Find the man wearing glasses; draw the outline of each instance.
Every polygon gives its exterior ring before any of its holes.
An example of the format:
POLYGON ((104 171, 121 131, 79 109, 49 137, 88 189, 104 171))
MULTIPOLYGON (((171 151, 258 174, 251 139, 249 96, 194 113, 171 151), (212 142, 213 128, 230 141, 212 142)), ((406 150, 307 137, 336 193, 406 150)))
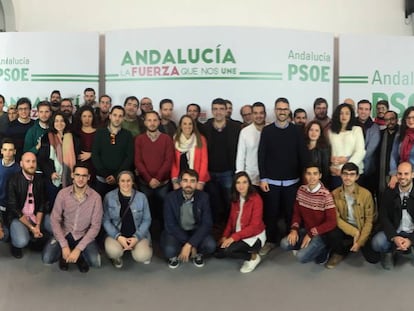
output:
POLYGON ((25 136, 27 132, 34 124, 34 120, 31 119, 31 109, 32 107, 31 102, 28 98, 24 97, 18 100, 16 105, 18 114, 18 118, 11 122, 6 132, 5 137, 9 137, 14 141, 16 149, 16 161, 20 161, 23 152, 25 136))
POLYGON ((90 175, 87 167, 80 164, 74 166, 73 173, 72 172, 73 185, 66 187, 59 192, 56 199, 50 219, 54 237, 51 238, 44 249, 42 259, 45 264, 50 264, 59 260, 59 268, 64 271, 68 271, 69 263, 76 263, 80 272, 84 273, 88 272, 90 266, 97 267, 101 267, 101 260, 95 239, 100 230, 103 214, 102 201, 98 193, 88 187, 88 182, 90 175))
POLYGON ((98 129, 92 146, 92 161, 97 173, 97 180, 96 191, 100 194, 103 200, 106 193, 116 188, 116 176, 122 171, 131 169, 133 162, 133 156, 134 152, 133 145, 133 141, 131 132, 122 128, 122 123, 125 116, 125 109, 121 106, 114 106, 111 110, 109 117, 109 124, 107 127, 98 129))
POLYGON ((264 220, 266 227, 266 231, 267 241, 263 247, 259 254, 264 256, 275 247, 278 240, 288 232, 279 232, 278 225, 279 220, 283 220, 285 224, 285 228, 289 228, 291 223, 294 203, 302 172, 307 163, 307 156, 308 152, 305 145, 303 132, 295 125, 288 121, 290 110, 289 101, 285 98, 278 98, 275 102, 275 111, 276 121, 263 128, 261 135, 258 152, 258 160, 260 179, 260 187, 263 192, 264 204, 264 220))
POLYGON ((22 157, 20 163, 22 171, 10 177, 8 184, 8 201, 7 210, 9 218, 11 243, 11 253, 16 258, 22 258, 23 254, 21 249, 28 245, 30 241, 34 242, 38 241, 42 238, 45 231, 51 232, 49 216, 47 215, 48 209, 45 189, 42 177, 35 174, 37 165, 36 156, 30 152, 25 152, 22 157))
POLYGON ((337 228, 329 234, 332 251, 331 256, 325 266, 326 268, 331 269, 335 267, 349 252, 358 252, 360 249, 368 262, 377 262, 370 251, 370 238, 376 213, 372 195, 368 190, 358 185, 357 181, 359 177, 359 167, 350 161, 342 166, 341 172, 342 186, 338 187, 332 192, 337 212, 337 228))
POLYGON ((390 160, 392 149, 396 135, 399 130, 398 120, 398 116, 396 112, 392 111, 388 111, 385 113, 384 120, 386 125, 385 129, 381 131, 381 141, 379 147, 379 193, 378 198, 381 198, 382 194, 386 188, 390 180, 390 174, 389 176, 390 166, 390 160))

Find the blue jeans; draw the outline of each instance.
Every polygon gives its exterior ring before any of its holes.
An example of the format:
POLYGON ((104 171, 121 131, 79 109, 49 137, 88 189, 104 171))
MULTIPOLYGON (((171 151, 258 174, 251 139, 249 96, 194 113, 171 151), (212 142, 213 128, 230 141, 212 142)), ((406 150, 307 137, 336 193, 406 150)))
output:
MULTIPOLYGON (((10 231, 11 243, 14 247, 19 248, 23 248, 27 246, 31 240, 31 236, 28 229, 18 218, 14 218, 10 225, 10 231)), ((41 226, 41 230, 43 234, 46 232, 52 235, 52 230, 50 222, 50 215, 46 214, 43 219, 41 226)))
POLYGON ((326 245, 321 236, 319 235, 312 238, 308 246, 302 249, 300 247, 304 238, 306 234, 306 230, 300 228, 299 233, 299 237, 298 242, 294 245, 290 245, 286 237, 281 240, 280 245, 281 248, 288 251, 291 250, 296 250, 298 251, 296 256, 301 263, 306 263, 312 261, 316 259, 326 251, 326 245))
MULTIPOLYGON (((388 240, 384 232, 380 230, 372 239, 372 246, 373 250, 382 253, 387 253, 395 251, 395 245, 392 241, 388 240)), ((401 232, 396 236, 400 236, 405 238, 409 238, 410 234, 409 234, 405 232, 401 232)))
MULTIPOLYGON (((170 258, 178 256, 181 251, 182 246, 185 244, 180 242, 173 236, 169 234, 165 231, 163 231, 160 242, 162 250, 166 258, 170 258)), ((197 248, 197 253, 204 255, 211 254, 215 251, 216 247, 216 243, 212 236, 208 234, 201 242, 198 246, 193 246, 197 248)), ((190 232, 189 235, 190 238, 190 232)))
MULTIPOLYGON (((61 247, 58 241, 53 237, 48 241, 48 242, 43 250, 42 257, 43 263, 47 264, 51 264, 58 261, 62 254, 61 247)), ((93 241, 87 245, 85 249, 81 252, 81 256, 85 259, 89 266, 96 267, 101 267, 101 258, 99 252, 97 242, 93 241)), ((81 239, 77 241, 74 240, 71 234, 68 234, 66 237, 68 243, 71 250, 74 249, 81 239)))

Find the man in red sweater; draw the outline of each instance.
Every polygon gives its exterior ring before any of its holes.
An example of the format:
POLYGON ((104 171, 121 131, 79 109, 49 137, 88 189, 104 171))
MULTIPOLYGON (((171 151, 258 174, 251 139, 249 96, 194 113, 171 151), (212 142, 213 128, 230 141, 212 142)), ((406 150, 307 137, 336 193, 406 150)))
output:
POLYGON ((320 181, 321 175, 320 169, 317 165, 311 164, 306 167, 305 172, 306 185, 302 185, 298 190, 294 207, 291 230, 288 236, 281 240, 281 248, 287 250, 297 250, 296 255, 301 264, 314 260, 319 263, 325 261, 328 255, 325 242, 327 233, 328 233, 336 228, 336 213, 333 198, 330 192, 324 187, 320 181))
POLYGON ((153 220, 159 220, 161 228, 163 228, 163 205, 164 199, 171 187, 170 182, 170 173, 174 156, 174 148, 172 140, 167 134, 161 133, 158 129, 160 122, 160 118, 157 112, 151 111, 145 114, 144 124, 146 128, 146 132, 135 137, 134 159, 135 167, 138 178, 140 190, 148 197, 151 213, 153 220))

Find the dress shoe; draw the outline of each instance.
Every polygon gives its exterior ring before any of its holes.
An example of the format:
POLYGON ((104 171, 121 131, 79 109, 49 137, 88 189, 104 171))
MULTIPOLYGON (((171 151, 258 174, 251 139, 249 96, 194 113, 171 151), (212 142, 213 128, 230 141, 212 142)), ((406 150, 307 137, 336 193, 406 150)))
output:
POLYGON ((87 262, 86 262, 82 256, 80 256, 77 261, 76 263, 80 272, 83 273, 87 273, 89 270, 89 266, 87 262))

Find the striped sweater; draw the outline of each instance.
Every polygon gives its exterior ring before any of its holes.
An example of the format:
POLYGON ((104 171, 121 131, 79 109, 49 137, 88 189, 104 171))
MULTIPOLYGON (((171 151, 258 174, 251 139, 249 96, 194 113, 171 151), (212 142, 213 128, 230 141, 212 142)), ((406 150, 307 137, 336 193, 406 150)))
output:
POLYGON ((310 237, 326 233, 332 230, 336 227, 336 213, 333 198, 330 192, 322 185, 317 191, 312 193, 308 189, 307 185, 302 185, 298 190, 294 207, 292 222, 291 228, 297 230, 303 225, 307 231, 310 237))

